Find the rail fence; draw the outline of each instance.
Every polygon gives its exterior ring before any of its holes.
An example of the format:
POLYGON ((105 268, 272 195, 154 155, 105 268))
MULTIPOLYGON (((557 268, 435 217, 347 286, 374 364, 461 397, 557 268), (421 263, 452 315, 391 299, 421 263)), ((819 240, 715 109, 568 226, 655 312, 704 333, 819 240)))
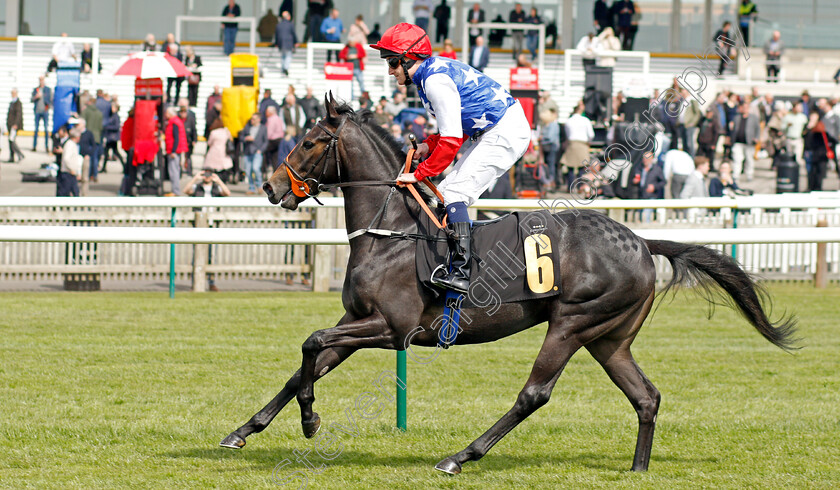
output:
MULTIPOLYGON (((348 253, 342 198, 325 198, 323 206, 307 202, 294 212, 267 204, 263 198, 28 198, 0 197, 0 279, 7 281, 67 279, 68 275, 85 274, 111 280, 166 280, 172 270, 176 279, 192 279, 194 291, 202 291, 207 273, 222 279, 311 279, 314 291, 322 291, 341 286, 348 253)), ((747 270, 773 280, 811 281, 823 261, 828 280, 840 280, 840 197, 834 193, 821 194, 650 201, 597 201, 581 208, 600 210, 645 237, 706 244, 735 257, 747 270), (815 230, 821 220, 828 230, 815 230)), ((489 215, 515 210, 549 209, 556 212, 571 208, 573 203, 561 200, 482 200, 474 207, 489 215)), ((666 280, 671 273, 667 259, 655 257, 659 279, 666 280)))

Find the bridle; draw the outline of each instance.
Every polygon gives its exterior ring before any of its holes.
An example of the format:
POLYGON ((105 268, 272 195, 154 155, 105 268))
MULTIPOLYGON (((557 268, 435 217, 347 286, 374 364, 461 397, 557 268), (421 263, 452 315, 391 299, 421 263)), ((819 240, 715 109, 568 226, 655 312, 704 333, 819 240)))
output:
MULTIPOLYGON (((348 118, 345 117, 334 132, 325 126, 322 120, 317 123, 317 127, 330 137, 330 141, 316 161, 302 177, 290 164, 287 156, 280 165, 284 165, 292 187, 282 198, 286 198, 290 192, 299 197, 311 197, 320 205, 324 204, 315 197, 322 192, 341 187, 381 186, 396 186, 396 180, 342 182, 340 154, 337 147, 340 134, 348 118), (339 183, 326 184, 320 183, 328 170, 329 156, 332 151, 339 183), (311 176, 322 162, 325 162, 319 176, 315 178, 311 176)), ((289 154, 290 155, 297 149, 297 145, 289 154)))
MULTIPOLYGON (((330 137, 330 141, 320 156, 302 177, 290 164, 288 158, 297 148, 297 144, 280 165, 284 165, 290 181, 290 190, 283 195, 281 201, 291 193, 298 197, 311 197, 320 205, 324 204, 316 198, 320 192, 343 187, 384 186, 392 187, 391 192, 374 221, 385 211, 397 185, 396 180, 381 180, 342 182, 341 173, 341 161, 337 146, 340 134, 348 118, 345 117, 334 132, 325 126, 322 119, 315 125, 330 137), (332 151, 339 183, 326 184, 320 183, 327 171, 329 160, 329 155, 332 151), (323 160, 323 167, 318 178, 310 177, 323 160)), ((439 221, 435 215, 428 207, 413 184, 406 184, 405 186, 417 201, 422 209, 440 230, 446 227, 446 219, 439 221)), ((435 194, 441 204, 445 201, 436 187, 425 177, 422 182, 435 194)), ((408 150, 404 172, 409 172, 416 145, 415 141, 412 136, 412 143, 415 148, 408 150)), ((370 226, 368 229, 358 230, 366 232, 371 231, 370 226)))

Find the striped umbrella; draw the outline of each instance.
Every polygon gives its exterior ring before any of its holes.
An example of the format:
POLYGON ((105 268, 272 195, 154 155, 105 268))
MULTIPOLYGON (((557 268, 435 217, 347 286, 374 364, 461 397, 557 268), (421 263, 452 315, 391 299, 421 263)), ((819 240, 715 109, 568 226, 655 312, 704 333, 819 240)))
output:
POLYGON ((115 72, 114 75, 120 75, 133 76, 144 79, 185 77, 191 74, 187 67, 180 61, 167 53, 159 52, 147 52, 131 53, 115 72))

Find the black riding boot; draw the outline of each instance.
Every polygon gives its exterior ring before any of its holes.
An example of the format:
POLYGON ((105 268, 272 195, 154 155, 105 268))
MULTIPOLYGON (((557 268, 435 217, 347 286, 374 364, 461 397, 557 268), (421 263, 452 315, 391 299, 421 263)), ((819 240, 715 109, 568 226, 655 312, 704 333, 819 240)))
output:
POLYGON ((442 288, 450 289, 467 295, 469 287, 471 252, 471 227, 469 222, 456 222, 450 224, 453 233, 449 238, 450 258, 451 271, 446 272, 446 264, 439 266, 432 274, 431 280, 433 284, 442 288))

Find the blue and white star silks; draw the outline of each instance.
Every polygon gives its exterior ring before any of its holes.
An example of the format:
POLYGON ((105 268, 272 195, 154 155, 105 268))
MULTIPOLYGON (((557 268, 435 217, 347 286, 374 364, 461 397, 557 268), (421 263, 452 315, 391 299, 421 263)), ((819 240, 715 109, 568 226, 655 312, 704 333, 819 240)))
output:
POLYGON ((425 107, 437 120, 441 137, 461 137, 465 134, 471 136, 478 131, 491 128, 502 118, 509 107, 515 104, 515 99, 500 84, 481 72, 462 62, 435 57, 431 57, 420 64, 412 79, 418 89, 418 93, 425 107), (427 96, 431 91, 432 97, 427 96))

